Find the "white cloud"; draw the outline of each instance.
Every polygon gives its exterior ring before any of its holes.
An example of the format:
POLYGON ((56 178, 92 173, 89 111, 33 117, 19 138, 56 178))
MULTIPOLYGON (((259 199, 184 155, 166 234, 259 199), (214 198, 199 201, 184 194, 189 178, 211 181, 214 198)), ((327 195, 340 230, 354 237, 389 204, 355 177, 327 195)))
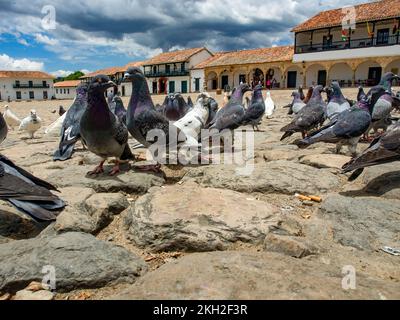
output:
POLYGON ((74 72, 72 71, 60 70, 56 70, 58 71, 51 72, 52 75, 56 77, 65 77, 71 74, 72 73, 74 72))
POLYGON ((16 70, 37 71, 42 71, 44 68, 44 63, 42 62, 33 61, 26 58, 20 59, 15 59, 5 54, 1 54, 3 55, 0 55, 0 69, 3 70, 16 70))
POLYGON ((57 39, 52 39, 47 36, 40 33, 36 33, 35 36, 35 41, 49 46, 54 46, 60 43, 58 41, 57 39))
POLYGON ((91 73, 91 71, 86 69, 82 69, 81 72, 85 74, 91 73))

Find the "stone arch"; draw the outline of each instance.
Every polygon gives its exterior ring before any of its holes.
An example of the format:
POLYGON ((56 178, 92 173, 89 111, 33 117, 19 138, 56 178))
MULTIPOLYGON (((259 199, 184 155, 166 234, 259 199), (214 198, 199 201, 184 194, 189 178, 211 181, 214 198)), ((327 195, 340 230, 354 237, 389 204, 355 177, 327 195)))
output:
POLYGON ((358 85, 367 86, 371 86, 375 85, 379 82, 381 77, 383 73, 382 66, 375 60, 367 60, 358 64, 355 71, 355 83, 358 87, 358 85))
POLYGON ((276 66, 270 66, 265 69, 265 85, 269 78, 274 85, 273 87, 277 88, 281 88, 282 86, 282 79, 283 73, 280 67, 276 66))
POLYGON ((300 86, 300 85, 303 86, 303 69, 298 65, 289 65, 284 71, 284 84, 283 84, 285 88, 296 88, 300 86), (290 78, 287 76, 290 75, 290 78), (291 72, 291 74, 288 73, 291 72))
POLYGON ((247 74, 248 72, 246 68, 239 68, 233 72, 233 86, 236 87, 240 85, 241 80, 245 80, 242 82, 247 82, 247 74))
POLYGON ((330 67, 328 71, 329 77, 328 82, 333 81, 337 81, 341 87, 349 87, 353 85, 353 71, 351 67, 348 63, 344 62, 337 62, 339 63, 335 63, 330 67))
POLYGON ((207 90, 216 90, 218 87, 218 76, 216 72, 212 71, 208 73, 206 79, 207 86, 207 90))
POLYGON ((310 65, 306 68, 306 87, 313 86, 320 84, 324 86, 326 85, 326 81, 328 77, 328 73, 327 69, 323 64, 319 63, 315 63, 310 65), (325 73, 325 81, 324 81, 323 77, 323 73, 325 73))
MULTIPOLYGON (((398 75, 400 75, 400 58, 396 58, 398 59, 394 59, 389 63, 388 63, 385 69, 385 72, 392 72, 398 75)), ((394 85, 400 85, 400 81, 399 80, 395 80, 394 85)))
POLYGON ((261 68, 257 67, 250 71, 250 84, 253 84, 253 86, 257 85, 260 80, 261 82, 262 83, 260 84, 265 85, 265 82, 264 73, 261 68))

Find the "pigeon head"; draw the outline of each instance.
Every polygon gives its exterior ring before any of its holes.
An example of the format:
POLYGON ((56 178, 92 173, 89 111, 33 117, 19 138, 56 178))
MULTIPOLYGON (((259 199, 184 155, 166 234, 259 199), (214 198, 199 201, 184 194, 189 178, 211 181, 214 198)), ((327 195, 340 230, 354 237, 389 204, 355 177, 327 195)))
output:
POLYGON ((124 80, 127 81, 132 81, 136 79, 145 79, 145 77, 141 69, 137 67, 130 67, 124 75, 124 80))
MULTIPOLYGON (((242 93, 243 94, 249 91, 253 91, 252 90, 248 84, 244 83, 243 85, 242 83, 239 87, 242 93)), ((258 84, 257 86, 259 86, 258 84)))
POLYGON ((313 99, 315 97, 320 97, 322 92, 325 92, 325 90, 323 86, 322 85, 318 85, 313 89, 313 93, 312 95, 313 99))
POLYGON ((92 80, 89 86, 88 91, 93 91, 104 92, 109 88, 110 88, 116 85, 113 81, 111 81, 109 77, 105 75, 96 75, 92 80))
POLYGON ((36 110, 33 109, 30 111, 30 115, 32 119, 37 119, 37 115, 36 110))
MULTIPOLYGON (((254 88, 253 91, 261 91, 263 88, 261 84, 257 84, 254 88)), ((268 90, 267 92, 269 92, 268 90)))
POLYGON ((9 106, 7 105, 5 105, 4 109, 7 110, 9 110, 9 106))

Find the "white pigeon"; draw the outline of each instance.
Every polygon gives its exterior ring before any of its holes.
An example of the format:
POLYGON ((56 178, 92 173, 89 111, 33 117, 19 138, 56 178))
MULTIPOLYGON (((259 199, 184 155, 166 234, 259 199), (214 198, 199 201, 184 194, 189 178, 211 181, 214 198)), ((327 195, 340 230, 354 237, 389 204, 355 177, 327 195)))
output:
POLYGON ((12 129, 14 129, 14 127, 19 127, 21 121, 10 109, 8 105, 5 105, 5 110, 3 114, 3 116, 8 126, 12 129))
POLYGON ((199 143, 199 137, 202 129, 204 128, 210 113, 210 105, 211 101, 215 101, 206 93, 201 93, 198 97, 192 109, 182 118, 175 122, 174 121, 174 126, 180 129, 185 135, 187 140, 178 146, 180 150, 184 150, 181 153, 183 156, 191 158, 193 155, 193 150, 195 155, 199 155, 198 148, 202 146, 199 143))
POLYGON ((275 110, 275 106, 274 102, 271 97, 270 92, 271 91, 267 91, 266 94, 266 98, 264 104, 265 102, 265 116, 268 118, 270 118, 273 114, 275 110))
POLYGON ((23 130, 29 133, 31 139, 35 138, 34 137, 34 133, 41 128, 42 120, 38 117, 36 112, 35 110, 31 110, 30 115, 22 120, 20 125, 19 128, 20 131, 23 130))
POLYGON ((61 132, 61 129, 65 119, 67 113, 66 112, 56 120, 46 128, 45 133, 45 135, 56 137, 59 137, 61 132))

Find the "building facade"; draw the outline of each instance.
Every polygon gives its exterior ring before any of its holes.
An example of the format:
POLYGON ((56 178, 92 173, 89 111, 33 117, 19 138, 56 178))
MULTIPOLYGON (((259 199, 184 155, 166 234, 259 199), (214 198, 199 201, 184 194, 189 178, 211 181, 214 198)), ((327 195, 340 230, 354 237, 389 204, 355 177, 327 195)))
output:
POLYGON ((295 36, 293 63, 296 67, 298 73, 302 74, 302 82, 308 86, 315 84, 325 84, 332 80, 337 80, 343 86, 371 86, 379 82, 382 74, 391 71, 397 74, 400 69, 400 0, 382 0, 351 7, 324 11, 320 13, 292 29, 295 36), (349 16, 352 20, 346 20, 349 16))
POLYGON ((202 89, 201 82, 202 80, 201 71, 194 70, 193 68, 202 62, 213 56, 213 55, 208 49, 203 47, 204 48, 195 48, 162 53, 148 60, 143 63, 143 68, 149 87, 150 93, 155 94, 165 94, 179 92, 183 93, 196 92, 200 92, 202 89))
POLYGON ((0 71, 0 101, 42 100, 52 99, 54 96, 54 92, 53 83, 54 77, 44 72, 36 71, 0 71))
POLYGON ((58 99, 74 99, 76 95, 76 90, 77 86, 82 82, 79 80, 67 80, 65 81, 61 81, 54 84, 55 98, 58 99))

